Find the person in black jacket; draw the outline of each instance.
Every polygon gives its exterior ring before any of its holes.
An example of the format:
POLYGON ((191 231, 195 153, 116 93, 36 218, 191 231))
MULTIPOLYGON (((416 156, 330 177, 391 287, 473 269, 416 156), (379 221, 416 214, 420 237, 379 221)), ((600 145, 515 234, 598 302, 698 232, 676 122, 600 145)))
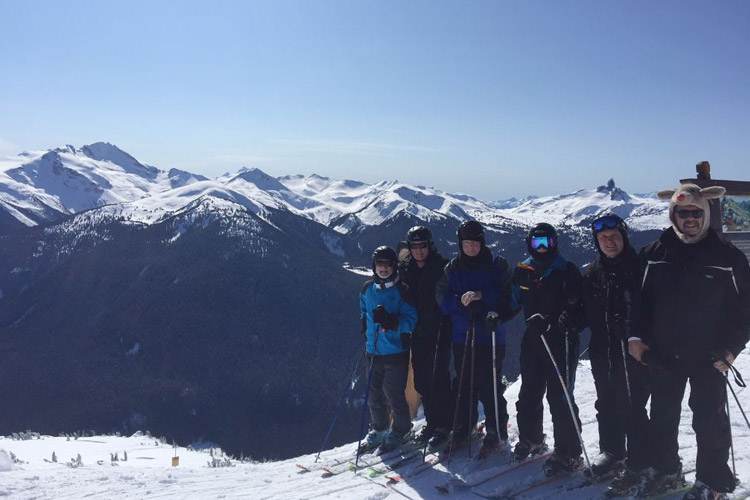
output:
POLYGON ((628 337, 639 332, 636 316, 630 312, 640 290, 641 264, 635 249, 630 245, 625 222, 616 214, 606 214, 592 221, 592 232, 598 256, 586 269, 584 277, 584 298, 587 322, 591 332, 589 354, 597 395, 596 406, 601 457, 591 466, 595 475, 605 474, 618 467, 627 456, 626 466, 613 485, 616 490, 631 486, 638 472, 648 466, 648 430, 649 422, 646 407, 650 392, 648 370, 628 354, 627 343, 628 337))
POLYGON ((648 469, 639 482, 645 495, 683 481, 678 450, 678 433, 683 395, 688 379, 691 386, 689 405, 693 413, 693 426, 697 442, 696 481, 694 487, 685 495, 684 499, 721 498, 735 489, 735 479, 727 464, 731 439, 729 420, 725 411, 726 395, 724 373, 744 347, 750 337, 750 267, 744 254, 730 243, 721 240, 709 225, 710 208, 707 200, 721 197, 725 191, 721 186, 702 188, 692 184, 684 184, 678 189, 659 191, 658 197, 670 200, 669 214, 672 225, 656 241, 643 249, 642 258, 647 263, 642 280, 642 296, 646 327, 641 338, 632 338, 629 344, 631 354, 638 360, 648 364, 652 377, 651 415, 653 469, 648 469))
POLYGON ((506 296, 498 302, 498 311, 503 322, 509 320, 523 308, 527 324, 521 346, 521 388, 516 406, 519 438, 513 452, 519 461, 530 455, 543 453, 546 449, 543 432, 543 398, 546 391, 553 422, 555 454, 546 461, 544 469, 546 474, 553 475, 563 470, 576 470, 581 464, 581 447, 577 432, 581 425, 573 396, 579 345, 579 334, 585 322, 582 295, 582 280, 580 272, 574 264, 565 260, 558 250, 558 238, 555 229, 547 223, 541 223, 531 228, 526 240, 530 257, 516 267, 506 296), (575 419, 571 415, 565 394, 552 362, 542 340, 543 335, 567 384, 575 419))
POLYGON ((495 346, 493 350, 493 331, 485 325, 485 316, 499 299, 501 291, 511 276, 507 261, 499 255, 494 260, 490 250, 486 245, 484 228, 477 220, 467 220, 458 227, 459 255, 450 261, 436 287, 436 298, 443 312, 450 315, 452 322, 452 340, 456 373, 455 385, 459 407, 455 410, 455 431, 451 437, 451 447, 471 437, 471 431, 478 421, 478 400, 482 403, 485 416, 485 437, 478 457, 483 458, 503 447, 508 438, 507 429, 508 416, 503 384, 501 380, 502 364, 505 352, 505 325, 494 325, 495 346), (496 362, 497 371, 493 370, 493 357, 496 362))
POLYGON ((450 366, 451 326, 449 317, 441 312, 435 297, 436 286, 448 261, 436 249, 431 231, 425 226, 414 226, 407 233, 406 242, 409 254, 398 266, 404 281, 411 289, 415 298, 418 315, 417 325, 412 333, 411 350, 415 389, 421 395, 426 423, 420 438, 427 441, 429 449, 435 449, 447 441, 452 423, 453 409, 453 397, 451 387, 450 366))

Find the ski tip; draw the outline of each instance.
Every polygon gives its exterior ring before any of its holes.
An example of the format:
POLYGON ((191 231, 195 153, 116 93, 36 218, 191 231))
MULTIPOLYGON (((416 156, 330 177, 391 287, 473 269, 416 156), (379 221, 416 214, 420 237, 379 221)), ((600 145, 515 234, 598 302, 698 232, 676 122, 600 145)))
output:
POLYGON ((301 464, 295 464, 297 468, 298 468, 301 470, 297 472, 301 474, 304 473, 311 472, 311 470, 307 467, 301 464))

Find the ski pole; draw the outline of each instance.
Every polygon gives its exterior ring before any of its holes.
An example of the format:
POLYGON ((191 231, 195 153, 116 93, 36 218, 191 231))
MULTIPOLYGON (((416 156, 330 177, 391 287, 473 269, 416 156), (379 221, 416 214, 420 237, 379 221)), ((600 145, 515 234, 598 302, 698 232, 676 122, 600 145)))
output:
MULTIPOLYGON (((730 447, 732 462, 732 468, 734 477, 736 482, 737 477, 736 472, 735 456, 734 449, 731 422, 729 410, 729 406, 728 393, 725 386, 724 390, 725 394, 725 401, 727 418, 729 425, 730 447)), ((725 379, 729 378, 728 377, 728 372, 725 372, 725 379)), ((729 383, 727 379, 727 384, 729 383)))
POLYGON ((380 328, 377 327, 374 340, 372 358, 369 370, 363 411, 360 428, 359 435, 360 436, 357 449, 357 453, 355 461, 354 473, 356 474, 358 467, 358 463, 361 453, 361 443, 362 441, 368 408, 368 401, 372 377, 375 358, 375 354, 377 351, 377 346, 380 332, 380 328))
POLYGON ((581 353, 578 357, 579 360, 583 359, 583 357, 589 350, 590 346, 587 346, 585 350, 582 352, 581 353))
POLYGON ((356 383, 356 375, 362 359, 366 351, 365 347, 360 355, 350 378, 350 380, 339 403, 330 425, 328 431, 316 457, 315 462, 316 464, 319 460, 320 456, 326 445, 339 414, 345 400, 350 391, 356 383))
POLYGON ((541 338, 551 360, 559 380, 562 386, 570 412, 573 423, 575 429, 591 476, 593 477, 593 472, 591 468, 591 464, 589 460, 576 417, 572 404, 572 401, 567 388, 551 350, 544 335, 542 333, 541 338))
MULTIPOLYGON (((732 373, 738 386, 743 387, 747 387, 741 375, 737 369, 722 356, 717 356, 716 359, 721 360, 729 369, 732 373)), ((725 379, 726 385, 730 389, 744 419, 750 429, 750 422, 747 417, 743 408, 729 380, 728 373, 725 379)))
MULTIPOLYGON (((473 414, 475 405, 474 398, 474 379, 475 357, 475 349, 476 327, 476 320, 472 320, 472 327, 471 350, 470 382, 469 391, 469 424, 473 426, 473 414)), ((471 438, 469 441, 468 454, 469 458, 471 458, 471 438)))
POLYGON ((470 329, 470 325, 467 324, 467 329, 462 358, 461 369, 458 378, 458 384, 455 407, 450 440, 451 440, 448 450, 449 455, 447 460, 450 461, 450 450, 455 444, 455 434, 458 415, 459 405, 463 380, 464 371, 465 367, 467 350, 466 349, 469 341, 470 329))
POLYGON ((498 317, 497 313, 491 312, 488 315, 492 315, 494 327, 492 331, 492 360, 493 376, 494 398, 495 421, 495 425, 498 439, 500 439, 499 424, 498 399, 498 388, 497 383, 498 377, 496 349, 496 343, 497 321, 498 317))
POLYGON ((629 406, 632 406, 631 385, 630 386, 629 371, 627 365, 627 358, 626 354, 625 341, 622 339, 620 339, 623 363, 625 378, 627 392, 628 398, 629 406))
POLYGON ((566 327, 565 332, 565 352, 566 374, 566 384, 570 386, 570 358, 569 354, 570 350, 569 349, 570 345, 569 338, 569 331, 566 327))
MULTIPOLYGON (((437 366, 439 355, 438 357, 441 342, 442 330, 442 321, 438 328, 438 332, 435 347, 435 351, 433 363, 432 376, 430 387, 430 400, 428 404, 428 408, 424 408, 425 412, 425 420, 433 418, 433 414, 435 405, 435 391, 437 366)), ((425 439, 423 450, 423 463, 426 459, 428 440, 425 439)))

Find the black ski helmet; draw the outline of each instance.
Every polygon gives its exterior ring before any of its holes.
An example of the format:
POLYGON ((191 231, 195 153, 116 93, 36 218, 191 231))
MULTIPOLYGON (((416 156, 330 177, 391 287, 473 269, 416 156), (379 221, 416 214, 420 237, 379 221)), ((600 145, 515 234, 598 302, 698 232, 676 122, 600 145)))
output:
POLYGON ((625 221, 619 216, 613 213, 605 213, 594 219, 591 226, 595 245, 598 251, 601 253, 597 236, 599 232, 610 229, 617 229, 623 238, 624 248, 629 246, 628 232, 628 227, 625 221))
POLYGON ((376 261, 383 260, 392 261, 394 268, 395 273, 395 267, 398 262, 398 257, 396 251, 392 247, 388 246, 381 246, 376 248, 372 255, 372 270, 375 274, 376 261))
POLYGON ((541 263, 551 262, 558 255, 558 237, 555 228, 551 225, 547 223, 540 223, 531 228, 526 238, 527 250, 533 259, 541 263), (532 245, 532 240, 539 237, 544 237, 548 238, 547 252, 543 253, 538 252, 532 245))
POLYGON ((469 220, 461 223, 458 228, 457 235, 459 243, 465 240, 479 241, 484 248, 485 244, 485 234, 483 226, 477 220, 469 220))
POLYGON ((425 242, 428 244, 428 248, 432 250, 434 245, 434 241, 433 236, 431 232, 427 227, 423 226, 413 226, 407 233, 406 239, 408 248, 411 248, 411 244, 417 242, 425 242))

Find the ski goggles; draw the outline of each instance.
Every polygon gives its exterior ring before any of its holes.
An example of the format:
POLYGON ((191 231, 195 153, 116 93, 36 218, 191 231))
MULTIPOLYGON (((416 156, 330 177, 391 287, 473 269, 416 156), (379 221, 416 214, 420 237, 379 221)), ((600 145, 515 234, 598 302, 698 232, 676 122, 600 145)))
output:
POLYGON ((622 223, 622 219, 618 217, 614 216, 604 216, 597 219, 592 222, 592 229, 596 232, 608 229, 615 229, 621 227, 622 223))
POLYGON ((380 266, 381 267, 395 267, 395 263, 393 261, 389 260, 377 259, 375 262, 376 267, 380 266))
POLYGON ((411 249, 425 249, 429 246, 427 242, 411 242, 413 243, 409 243, 408 247, 411 249))
POLYGON ((530 244, 531 248, 536 250, 541 247, 544 247, 549 250, 554 246, 555 242, 555 238, 546 236, 533 236, 530 240, 530 244))
POLYGON ((704 215, 704 210, 700 209, 689 210, 687 209, 678 209, 680 210, 675 210, 675 214, 681 219, 693 218, 698 219, 702 218, 704 215))

